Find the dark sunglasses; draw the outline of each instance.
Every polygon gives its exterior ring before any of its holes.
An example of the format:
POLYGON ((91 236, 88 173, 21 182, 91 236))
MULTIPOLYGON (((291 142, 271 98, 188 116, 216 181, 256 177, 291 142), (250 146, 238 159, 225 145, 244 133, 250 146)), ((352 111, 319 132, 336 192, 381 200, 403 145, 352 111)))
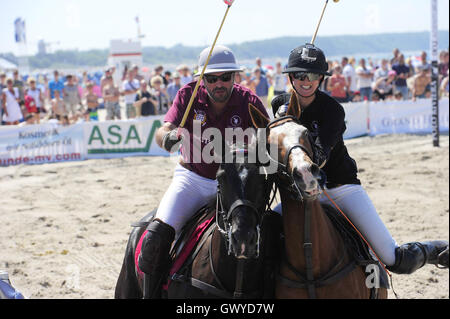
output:
POLYGON ((292 75, 295 79, 302 81, 304 81, 307 77, 310 82, 312 82, 318 80, 319 80, 322 75, 321 74, 306 72, 293 72, 292 75))
POLYGON ((210 84, 216 83, 220 78, 221 83, 222 82, 228 82, 231 80, 233 73, 225 73, 219 76, 213 75, 204 75, 204 79, 210 84))

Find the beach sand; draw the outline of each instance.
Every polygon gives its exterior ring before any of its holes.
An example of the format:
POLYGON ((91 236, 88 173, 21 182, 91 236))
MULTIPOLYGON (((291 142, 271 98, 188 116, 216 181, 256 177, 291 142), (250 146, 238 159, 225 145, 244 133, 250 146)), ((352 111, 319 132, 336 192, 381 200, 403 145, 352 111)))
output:
MULTIPOLYGON (((93 160, 28 166, 0 167, 0 204, 2 216, 0 230, 0 269, 8 270, 12 282, 23 294, 30 298, 113 298, 116 281, 120 270, 132 222, 137 221, 156 206, 170 183, 176 160, 172 158, 156 157, 131 157, 118 159, 93 160)), ((346 141, 351 155, 358 163, 359 177, 383 220, 398 244, 414 241, 449 239, 449 135, 441 136, 441 147, 433 148, 431 135, 386 135, 375 137, 364 137, 346 141)), ((449 298, 449 271, 428 265, 410 275, 393 275, 394 288, 400 298, 449 298)), ((388 298, 396 298, 390 289, 388 298)))

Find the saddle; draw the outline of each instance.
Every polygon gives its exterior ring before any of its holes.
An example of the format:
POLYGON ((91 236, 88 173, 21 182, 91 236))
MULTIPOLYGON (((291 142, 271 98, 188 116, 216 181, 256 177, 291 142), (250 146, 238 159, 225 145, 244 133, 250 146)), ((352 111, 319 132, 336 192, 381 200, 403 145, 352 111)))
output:
MULTIPOLYGON (((376 271, 375 279, 378 279, 378 282, 374 282, 374 287, 390 289, 390 288, 387 274, 382 266, 368 246, 353 227, 345 218, 344 216, 337 211, 334 207, 326 205, 322 205, 322 207, 331 222, 340 235, 348 252, 358 266, 362 267, 367 276, 371 275, 372 271, 376 271), (373 267, 366 267, 369 265, 373 265, 373 267), (370 271, 368 274, 368 268, 370 271)), ((372 293, 376 293, 374 289, 372 293)))

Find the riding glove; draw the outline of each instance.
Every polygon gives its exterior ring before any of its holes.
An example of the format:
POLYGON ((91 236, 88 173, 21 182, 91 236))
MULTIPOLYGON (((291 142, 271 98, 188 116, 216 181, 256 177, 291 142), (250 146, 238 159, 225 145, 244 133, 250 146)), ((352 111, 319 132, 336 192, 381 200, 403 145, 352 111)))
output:
POLYGON ((174 129, 164 135, 162 143, 163 148, 169 152, 174 152, 178 151, 181 146, 183 138, 182 135, 178 136, 177 131, 177 129, 174 129))

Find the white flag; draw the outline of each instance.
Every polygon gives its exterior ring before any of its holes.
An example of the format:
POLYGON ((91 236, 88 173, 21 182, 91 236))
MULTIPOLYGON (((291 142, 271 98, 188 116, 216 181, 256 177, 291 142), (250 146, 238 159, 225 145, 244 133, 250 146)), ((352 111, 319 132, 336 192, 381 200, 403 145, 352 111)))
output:
POLYGON ((15 27, 15 41, 19 43, 25 43, 26 41, 25 24, 25 20, 20 19, 22 18, 18 18, 14 21, 15 27))

